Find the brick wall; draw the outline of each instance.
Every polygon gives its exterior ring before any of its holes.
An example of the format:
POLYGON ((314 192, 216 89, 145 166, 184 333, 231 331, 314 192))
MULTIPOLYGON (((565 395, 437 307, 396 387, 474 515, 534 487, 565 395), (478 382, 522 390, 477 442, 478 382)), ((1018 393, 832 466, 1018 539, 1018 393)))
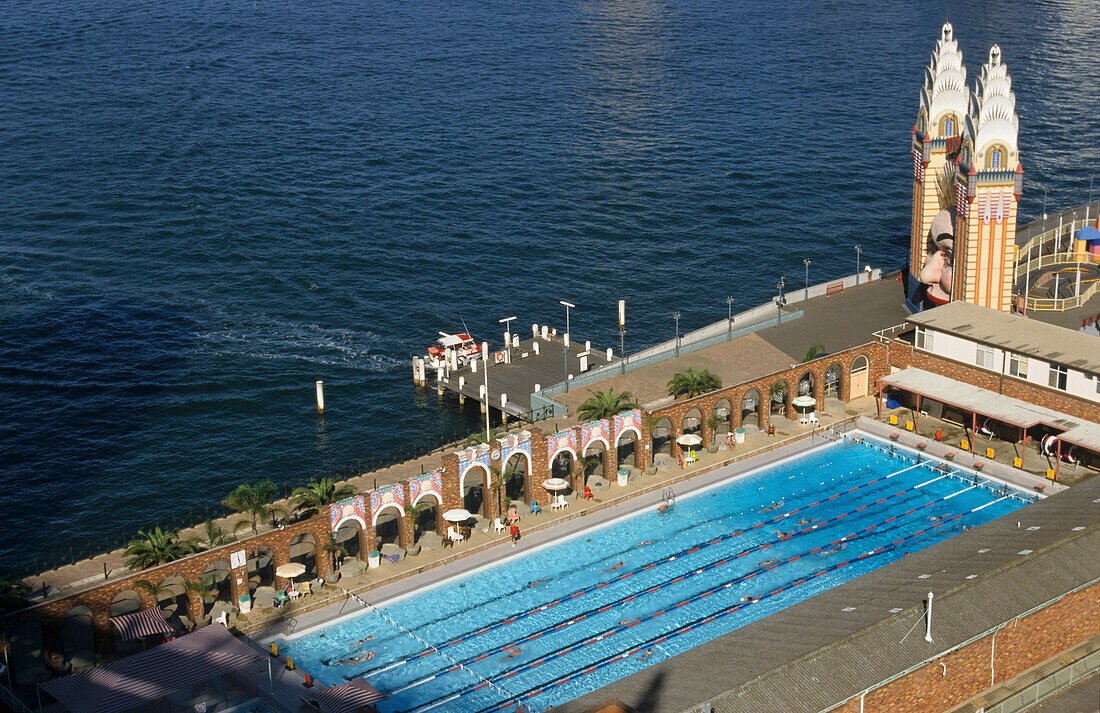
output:
POLYGON ((1100 421, 1100 404, 1087 401, 1057 390, 1014 379, 1006 374, 1002 381, 1000 374, 917 350, 912 345, 902 342, 892 342, 889 346, 889 364, 900 369, 911 367, 918 368, 1038 405, 1091 421, 1100 421))
MULTIPOLYGON (((1008 680, 1100 632, 1100 585, 1095 584, 1085 590, 1067 595, 1058 602, 1028 616, 1014 620, 999 630, 940 658, 909 674, 868 693, 863 700, 863 713, 920 713, 946 710, 958 705, 998 683, 1008 680)), ((840 713, 860 713, 860 701, 857 696, 836 710, 840 713)))

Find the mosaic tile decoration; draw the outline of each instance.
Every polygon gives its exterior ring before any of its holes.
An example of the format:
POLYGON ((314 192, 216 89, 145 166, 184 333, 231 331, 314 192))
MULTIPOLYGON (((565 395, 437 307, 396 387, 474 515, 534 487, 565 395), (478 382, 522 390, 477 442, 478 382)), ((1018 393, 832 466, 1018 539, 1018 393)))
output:
POLYGON ((396 505, 401 511, 403 515, 405 513, 404 500, 404 490, 401 483, 394 483, 389 485, 380 487, 370 493, 371 515, 371 523, 373 524, 380 510, 387 505, 396 505))
POLYGON ((584 453, 590 443, 596 440, 602 439, 607 447, 610 448, 610 425, 608 419, 602 419, 584 424, 581 429, 581 443, 580 452, 584 453))
POLYGON ((565 450, 569 451, 575 459, 577 455, 577 435, 575 429, 570 429, 565 431, 561 431, 547 438, 547 463, 552 463, 554 458, 560 451, 565 450))
POLYGON ((336 531, 340 523, 348 519, 357 519, 363 528, 368 528, 368 523, 366 513, 366 501, 362 493, 330 505, 330 525, 332 532, 336 531))
POLYGON ((642 413, 641 409, 635 409, 615 415, 612 420, 613 437, 611 441, 612 444, 617 444, 620 436, 624 431, 631 428, 636 429, 636 434, 640 440, 642 429, 642 413))
POLYGON ((442 488, 442 479, 443 469, 441 468, 434 471, 408 479, 408 485, 410 497, 410 505, 415 505, 421 496, 427 494, 434 494, 437 498, 439 503, 443 503, 442 488))
POLYGON ((531 434, 527 430, 519 433, 510 435, 500 439, 501 447, 501 459, 500 461, 502 469, 509 459, 509 458, 518 452, 526 453, 529 465, 532 457, 532 446, 530 438, 531 434))

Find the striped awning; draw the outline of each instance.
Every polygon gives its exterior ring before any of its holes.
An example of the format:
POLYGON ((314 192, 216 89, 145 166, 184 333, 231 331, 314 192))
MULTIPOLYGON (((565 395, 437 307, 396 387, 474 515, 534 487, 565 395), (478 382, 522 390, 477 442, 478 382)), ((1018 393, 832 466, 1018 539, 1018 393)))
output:
POLYGON ((123 641, 131 641, 140 640, 147 636, 162 634, 169 635, 175 633, 174 629, 167 623, 158 607, 117 617, 111 617, 110 621, 123 641))
POLYGON ((125 711, 148 710, 160 699, 177 694, 190 695, 196 686, 206 681, 252 666, 262 666, 268 659, 267 655, 239 641, 223 627, 215 624, 138 654, 80 673, 64 676, 43 683, 39 686, 73 713, 121 713, 125 711))
POLYGON ((320 689, 312 697, 324 705, 331 713, 362 713, 366 706, 387 698, 386 696, 362 679, 355 679, 347 683, 327 689, 320 689))

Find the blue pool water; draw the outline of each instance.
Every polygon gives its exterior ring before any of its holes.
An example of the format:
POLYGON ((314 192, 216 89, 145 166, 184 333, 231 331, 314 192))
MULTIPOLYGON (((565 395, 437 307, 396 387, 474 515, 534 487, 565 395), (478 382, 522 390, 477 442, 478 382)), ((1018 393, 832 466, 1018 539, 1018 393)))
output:
POLYGON ((391 697, 379 707, 384 711, 483 711, 514 708, 517 700, 533 711, 561 703, 754 621, 925 547, 1026 505, 1031 497, 957 470, 939 470, 942 464, 880 446, 846 440, 678 501, 668 514, 651 510, 525 555, 289 641, 287 651, 301 668, 329 685, 362 676, 391 697))

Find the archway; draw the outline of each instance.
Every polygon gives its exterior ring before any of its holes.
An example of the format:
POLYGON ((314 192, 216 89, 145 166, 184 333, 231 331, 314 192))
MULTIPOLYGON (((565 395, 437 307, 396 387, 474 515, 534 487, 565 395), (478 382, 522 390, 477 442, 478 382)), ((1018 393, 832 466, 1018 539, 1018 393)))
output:
POLYGON ((274 553, 269 547, 259 545, 247 558, 247 570, 250 593, 254 593, 258 587, 272 587, 274 583, 275 572, 274 553))
POLYGON ((671 422, 668 416, 655 420, 651 434, 653 455, 663 454, 671 456, 671 449, 672 433, 671 422))
POLYGON ((390 503, 383 506, 375 516, 374 522, 375 536, 375 549, 380 550, 383 545, 390 544, 396 545, 400 543, 401 536, 400 531, 400 519, 405 516, 403 510, 395 504, 390 503))
POLYGON ((572 485, 572 477, 575 469, 574 464, 575 459, 572 453, 567 450, 562 450, 557 453, 554 458, 551 465, 551 477, 564 479, 572 485))
POLYGON ((790 390, 786 380, 780 380, 772 385, 769 390, 769 417, 774 416, 786 417, 787 412, 787 404, 790 398, 790 390))
POLYGON ((807 372, 799 378, 797 386, 797 396, 814 396, 814 391, 815 381, 813 372, 807 372))
POLYGON ((362 525, 357 519, 349 518, 339 524, 334 534, 334 541, 341 549, 333 553, 336 559, 337 567, 344 557, 359 559, 364 541, 362 525))
POLYGON ((761 423, 761 399, 760 392, 756 389, 750 389, 743 395, 741 403, 741 422, 743 426, 747 426, 751 425, 759 428, 761 423))
POLYGON ((505 497, 510 500, 524 502, 528 501, 530 495, 527 491, 527 476, 530 469, 528 456, 524 451, 518 451, 509 456, 503 470, 505 497))
POLYGON ((730 427, 732 415, 732 405, 729 399, 720 399, 714 405, 711 416, 712 421, 715 425, 714 430, 714 443, 720 443, 725 434, 731 430, 730 427))
POLYGON ((412 517, 412 528, 413 544, 419 541, 420 537, 427 532, 438 532, 440 511, 438 497, 435 493, 427 492, 420 495, 414 503, 411 509, 412 517))
POLYGON ((828 398, 840 399, 841 367, 837 364, 832 364, 825 373, 824 384, 824 396, 828 398))
POLYGON ((71 609, 62 620, 60 627, 61 644, 65 662, 74 673, 94 666, 96 661, 94 625, 91 609, 85 606, 78 606, 71 609))
POLYGON ((867 358, 864 356, 858 356, 852 363, 850 371, 850 400, 862 397, 867 396, 869 371, 867 358))
POLYGON ((695 407, 686 412, 681 422, 681 435, 689 435, 689 434, 702 436, 703 414, 701 408, 695 407))
MULTIPOLYGON (((109 617, 117 617, 136 612, 141 610, 141 598, 137 591, 131 590, 125 590, 115 595, 110 604, 109 611, 109 617)), ((111 643, 112 651, 119 654, 126 654, 140 651, 142 647, 142 641, 124 641, 116 628, 112 625, 111 630, 112 639, 111 643)))
POLYGON ((488 515, 485 511, 486 500, 485 493, 485 484, 489 474, 482 464, 474 464, 462 475, 460 486, 464 508, 473 514, 488 515))
POLYGON ((620 433, 618 437, 616 446, 617 450, 617 461, 621 467, 628 466, 638 468, 638 447, 639 435, 633 428, 629 428, 620 433))
POLYGON ((583 464, 584 466, 583 479, 583 484, 587 486, 589 478, 594 476, 602 478, 605 472, 607 453, 607 447, 602 439, 594 439, 585 447, 583 464))
POLYGON ((208 564, 202 575, 202 582, 207 590, 207 594, 203 598, 203 617, 209 614, 215 603, 221 602, 235 607, 230 580, 230 566, 228 562, 219 560, 208 564))
POLYGON ((174 575, 165 579, 160 586, 162 590, 157 597, 157 605, 166 619, 184 617, 188 615, 188 605, 189 601, 186 582, 182 576, 174 575))
POLYGON ((42 628, 36 619, 26 619, 12 631, 10 638, 11 657, 10 662, 16 685, 33 686, 52 677, 46 666, 42 628))
POLYGON ((316 540, 312 533, 304 532, 292 539, 288 550, 290 562, 302 564, 305 568, 305 572, 302 576, 304 582, 318 578, 317 561, 317 549, 316 540))

